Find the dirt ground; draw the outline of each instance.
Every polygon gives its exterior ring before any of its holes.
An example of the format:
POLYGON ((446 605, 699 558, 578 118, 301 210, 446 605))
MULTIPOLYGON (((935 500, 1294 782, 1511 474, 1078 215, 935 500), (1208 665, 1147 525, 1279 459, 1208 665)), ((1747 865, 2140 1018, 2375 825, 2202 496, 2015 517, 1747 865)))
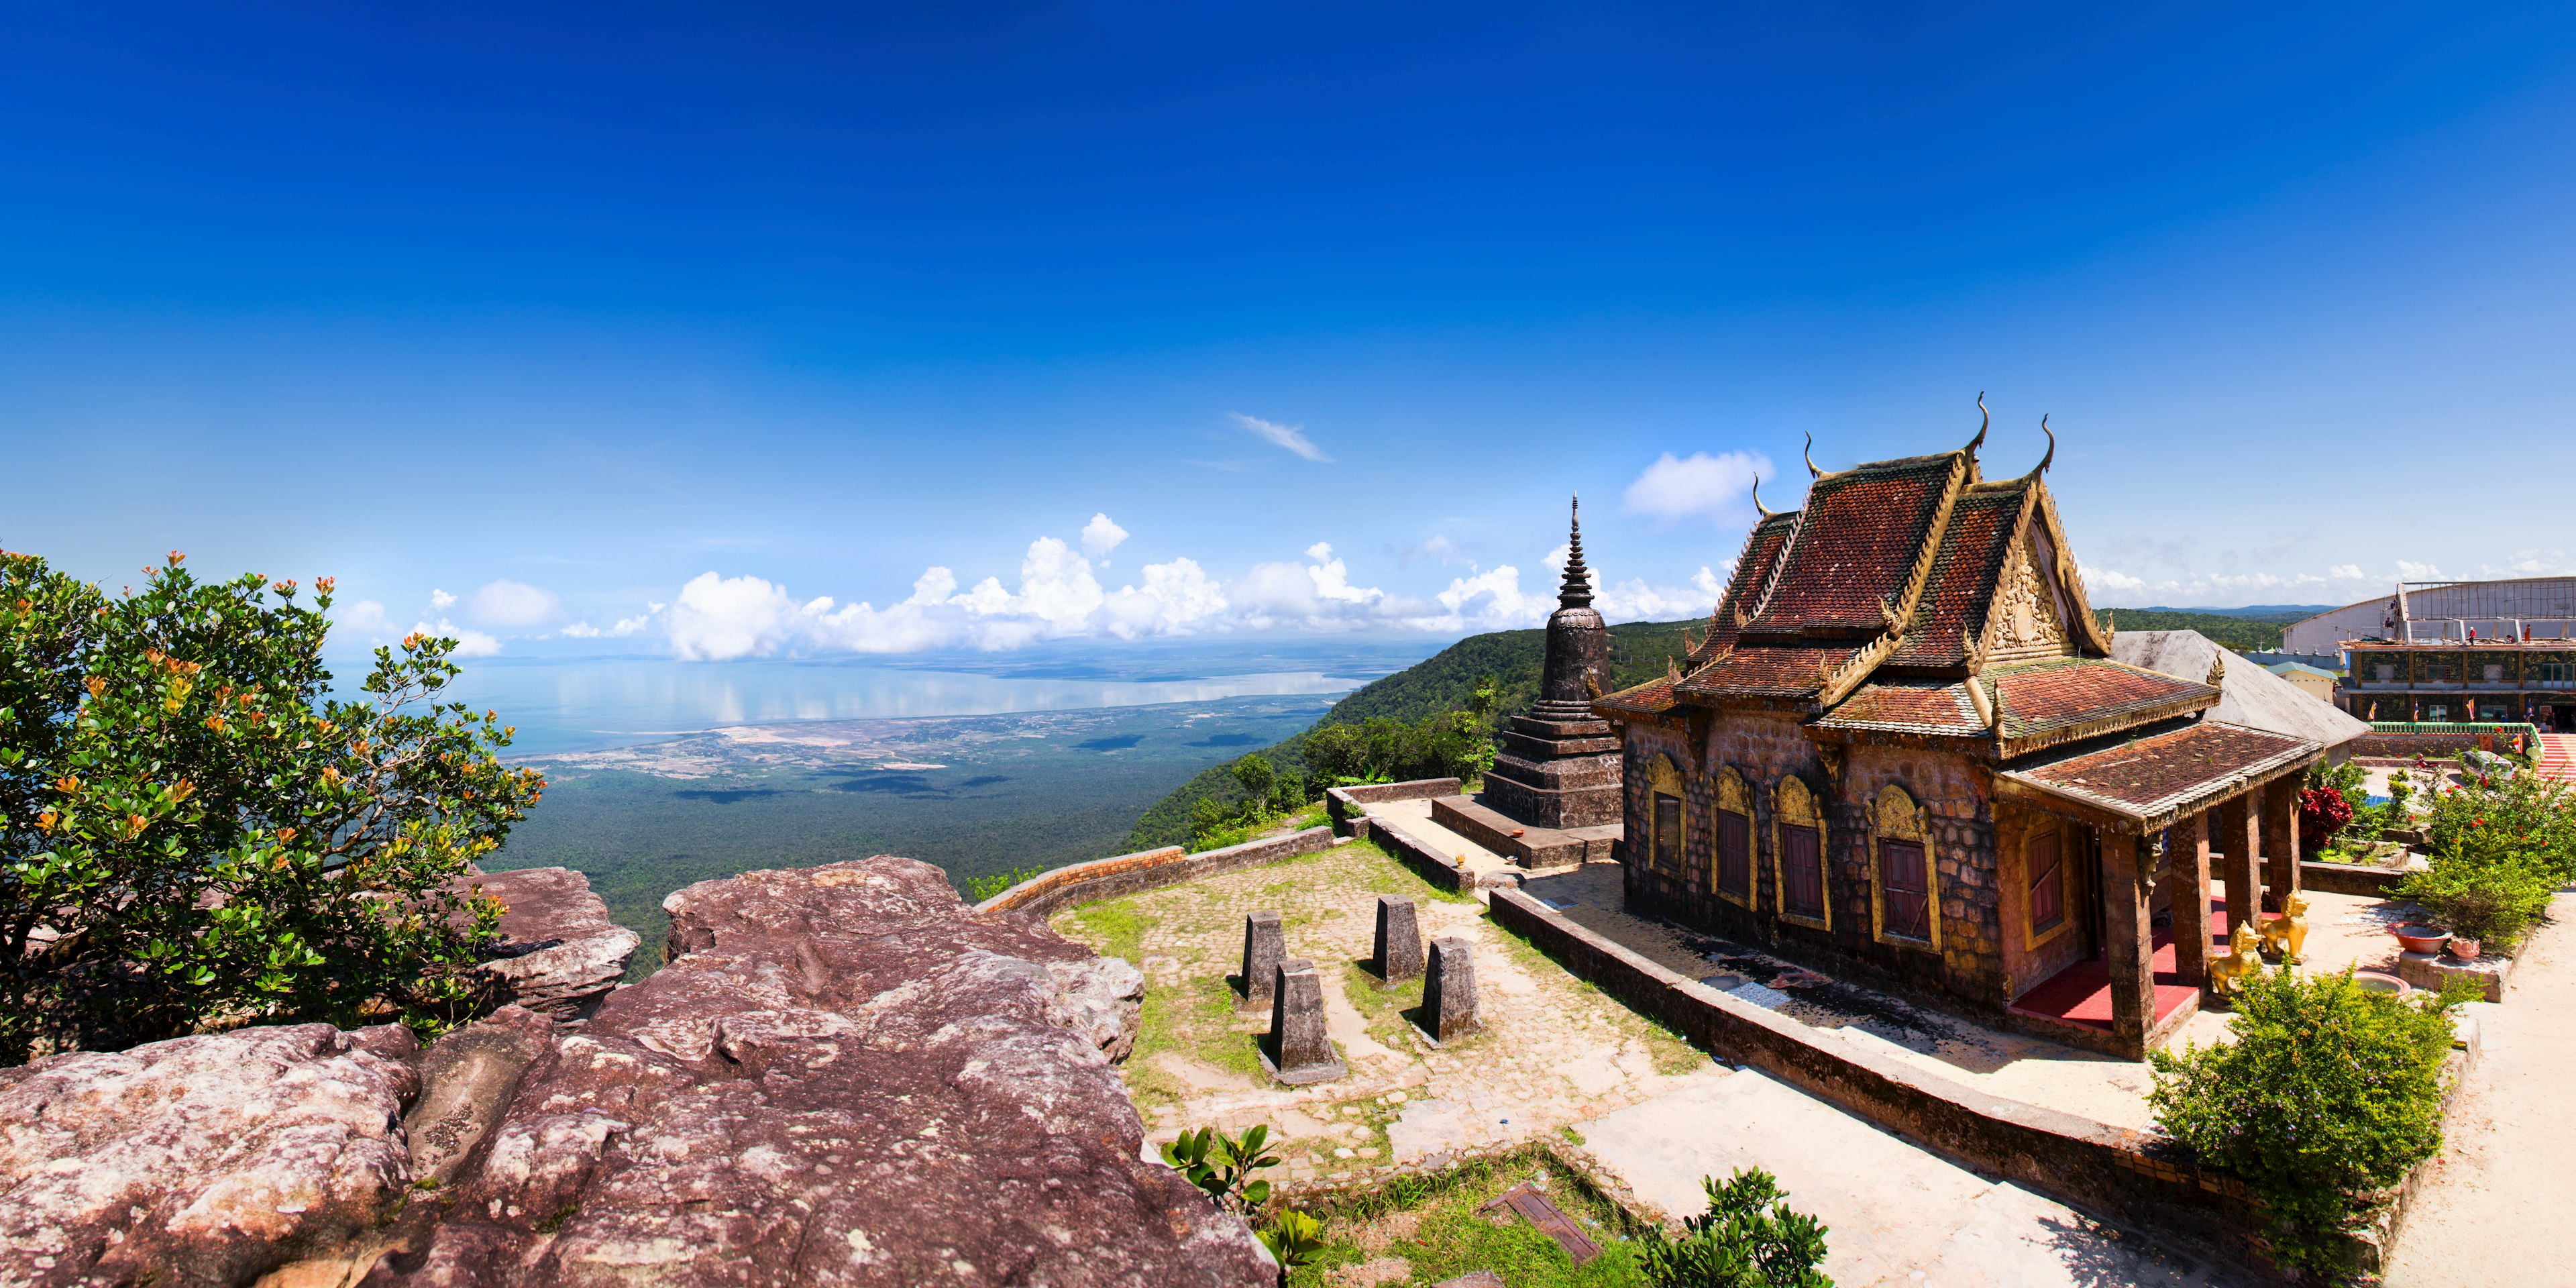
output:
POLYGON ((2447 1125, 2445 1144, 2398 1235, 2385 1280, 2389 1288, 2453 1288, 2471 1284, 2576 1285, 2569 1249, 2576 1244, 2576 1169, 2567 1166, 2566 1149, 2576 1138, 2576 1007, 2576 894, 2560 894, 2553 905, 2553 919, 2527 944, 2503 1006, 2481 1007, 2483 1055, 2447 1125))

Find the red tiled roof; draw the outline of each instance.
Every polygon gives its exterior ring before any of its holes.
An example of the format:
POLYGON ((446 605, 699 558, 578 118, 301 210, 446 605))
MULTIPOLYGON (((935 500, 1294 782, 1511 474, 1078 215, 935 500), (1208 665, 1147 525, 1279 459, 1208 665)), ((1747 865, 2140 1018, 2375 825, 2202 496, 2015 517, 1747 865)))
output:
POLYGON ((2008 771, 2002 777, 2051 794, 2143 819, 2185 814, 2233 793, 2244 780, 2318 752, 2319 744, 2240 726, 2205 722, 2036 766, 2008 771))
POLYGON ((1791 634, 1807 629, 1870 630, 1884 626, 1881 603, 1902 599, 1962 454, 1953 453, 1866 465, 1819 479, 1811 489, 1779 584, 1746 635, 1791 634))
POLYGON ((1759 521, 1749 533, 1728 588, 1714 615, 1710 636, 1693 655, 1695 661, 1711 656, 1734 645, 1738 635, 1733 616, 1739 607, 1748 614, 1758 605, 1759 596, 1790 533, 1795 529, 1797 513, 1777 514, 1759 521))
POLYGON ((1607 709, 1625 713, 1654 715, 1669 710, 1676 705, 1673 695, 1674 680, 1668 677, 1658 679, 1609 694, 1595 700, 1593 705, 1596 711, 1607 709))
POLYGON ((1887 660, 1892 666, 1957 666, 1966 662, 1965 638, 1981 634, 2011 546, 2028 489, 2023 479, 2006 483, 1980 485, 1963 493, 1953 507, 1935 563, 1902 645, 1887 660))
POLYGON ((1808 696, 1823 688, 1825 677, 1846 663, 1858 652, 1858 648, 1742 647, 1687 677, 1675 690, 1682 696, 1808 696))
POLYGON ((2008 740, 2022 740, 2074 729, 2110 718, 2130 715, 2133 724, 2162 715, 2174 715, 2215 704, 2221 695, 2216 688, 2101 659, 2061 658, 1989 667, 1982 675, 1997 700, 2000 729, 2008 740))
POLYGON ((1963 683, 1893 682, 1867 684, 1816 723, 1825 727, 1874 729, 1962 736, 1983 733, 1984 726, 1963 683))

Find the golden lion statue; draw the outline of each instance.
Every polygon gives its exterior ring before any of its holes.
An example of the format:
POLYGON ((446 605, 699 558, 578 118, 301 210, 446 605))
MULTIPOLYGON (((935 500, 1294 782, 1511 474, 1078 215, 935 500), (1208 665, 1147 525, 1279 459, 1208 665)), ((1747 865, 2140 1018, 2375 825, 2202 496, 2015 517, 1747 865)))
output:
POLYGON ((2283 897, 2283 913, 2264 919, 2260 933, 2262 953, 2278 954, 2284 963, 2294 965, 2302 962, 2304 944, 2309 928, 2304 916, 2309 904, 2300 893, 2292 892, 2283 897))
POLYGON ((2251 926, 2237 925, 2230 935, 2231 952, 2210 963, 2207 971, 2213 992, 2221 996, 2229 996, 2238 991, 2244 980, 2260 973, 2263 967, 2258 953, 2256 932, 2251 926))

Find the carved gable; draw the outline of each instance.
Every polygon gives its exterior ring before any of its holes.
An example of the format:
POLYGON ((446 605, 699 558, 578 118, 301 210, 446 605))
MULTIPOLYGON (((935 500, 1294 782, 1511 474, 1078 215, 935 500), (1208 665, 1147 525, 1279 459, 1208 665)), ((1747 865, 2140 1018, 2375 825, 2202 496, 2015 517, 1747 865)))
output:
POLYGON ((2069 655, 2066 629, 2058 604, 2059 597, 2044 575, 2029 537, 2015 543, 2010 565, 1999 580, 1983 643, 1984 659, 1989 663, 2069 655))

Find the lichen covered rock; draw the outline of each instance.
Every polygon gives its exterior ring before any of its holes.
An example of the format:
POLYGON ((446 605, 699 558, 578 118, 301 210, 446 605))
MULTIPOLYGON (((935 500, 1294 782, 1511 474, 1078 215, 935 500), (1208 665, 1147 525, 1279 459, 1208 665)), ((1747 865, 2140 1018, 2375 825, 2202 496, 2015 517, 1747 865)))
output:
POLYGON ((417 1046, 398 1026, 347 1034, 326 1024, 305 1024, 176 1039, 111 1053, 73 1052, 0 1072, 0 1286, 150 1282, 161 1285, 240 1284, 305 1255, 343 1243, 401 1206, 411 1173, 399 1115, 417 1090, 416 1074, 404 1060, 417 1046))
POLYGON ((699 884, 670 896, 672 961, 643 984, 621 990, 525 1075, 486 1156, 453 1185, 452 1206, 424 1248, 381 1262, 370 1284, 876 1284, 991 1283, 1213 1285, 1270 1283, 1277 1273, 1241 1223, 1216 1211, 1170 1169, 1139 1161, 1142 1128, 1111 1068, 1108 1051, 1132 1043, 1132 1015, 1119 1027, 1131 977, 1025 918, 970 918, 937 868, 880 858, 699 884))

